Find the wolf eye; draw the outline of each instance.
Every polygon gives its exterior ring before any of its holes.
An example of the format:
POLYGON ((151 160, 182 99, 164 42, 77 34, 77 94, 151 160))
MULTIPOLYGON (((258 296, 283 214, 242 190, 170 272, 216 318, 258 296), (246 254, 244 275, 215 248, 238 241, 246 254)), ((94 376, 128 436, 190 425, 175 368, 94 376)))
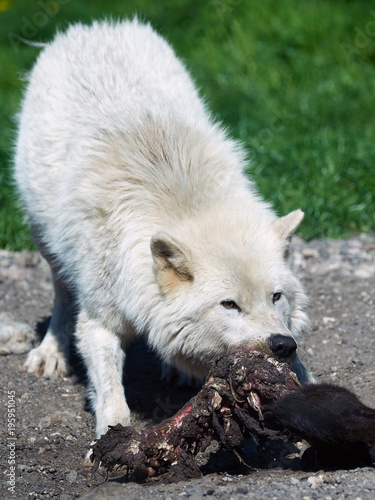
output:
POLYGON ((233 301, 231 300, 224 300, 226 301, 222 301, 221 304, 224 308, 229 309, 234 309, 238 311, 239 312, 241 312, 241 308, 233 301))
POLYGON ((280 300, 282 294, 280 293, 282 292, 277 292, 273 294, 272 298, 273 304, 279 300, 280 300))

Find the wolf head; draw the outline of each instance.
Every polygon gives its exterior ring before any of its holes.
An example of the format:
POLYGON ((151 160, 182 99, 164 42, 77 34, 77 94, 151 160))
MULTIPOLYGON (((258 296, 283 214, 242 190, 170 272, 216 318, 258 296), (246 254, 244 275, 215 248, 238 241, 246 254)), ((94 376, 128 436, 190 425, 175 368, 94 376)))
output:
POLYGON ((154 270, 163 305, 158 313, 158 331, 150 335, 150 341, 165 359, 188 372, 198 376, 205 375, 211 361, 223 352, 236 347, 244 347, 265 352, 292 365, 302 382, 310 378, 297 356, 295 338, 307 327, 307 317, 304 311, 307 304, 307 300, 301 285, 291 270, 289 262, 289 246, 291 237, 303 218, 303 211, 297 210, 280 219, 253 220, 228 212, 207 214, 198 220, 187 221, 171 232, 159 232, 152 237, 151 250, 154 261, 154 270))

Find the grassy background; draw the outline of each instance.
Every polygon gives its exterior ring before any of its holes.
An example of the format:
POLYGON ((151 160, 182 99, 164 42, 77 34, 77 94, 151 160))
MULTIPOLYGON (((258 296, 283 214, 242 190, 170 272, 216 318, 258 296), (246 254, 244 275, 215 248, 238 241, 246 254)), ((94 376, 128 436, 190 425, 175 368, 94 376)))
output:
POLYGON ((307 214, 299 233, 306 238, 325 237, 344 237, 352 233, 373 231, 375 227, 375 120, 372 112, 375 108, 375 10, 368 1, 332 0, 284 0, 280 2, 269 0, 213 0, 205 2, 194 0, 111 0, 93 0, 85 2, 81 0, 0 0, 0 246, 12 249, 33 248, 28 231, 23 223, 11 179, 12 146, 15 134, 14 114, 18 111, 24 85, 19 77, 30 69, 40 49, 21 44, 17 36, 23 36, 35 41, 49 41, 57 29, 65 29, 68 23, 112 16, 121 18, 136 13, 145 20, 149 20, 172 44, 185 61, 215 114, 228 126, 233 136, 241 139, 248 149, 251 162, 249 172, 255 179, 262 194, 271 201, 280 216, 300 206, 307 214))

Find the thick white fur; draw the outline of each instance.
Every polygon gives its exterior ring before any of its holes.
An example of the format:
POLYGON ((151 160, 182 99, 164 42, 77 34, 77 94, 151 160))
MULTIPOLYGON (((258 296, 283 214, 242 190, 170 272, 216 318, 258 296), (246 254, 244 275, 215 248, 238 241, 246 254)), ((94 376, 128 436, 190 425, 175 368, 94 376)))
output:
MULTIPOLYGON (((30 353, 26 365, 32 371, 50 376, 67 370, 64 354, 69 340, 74 299, 78 315, 77 330, 78 346, 88 369, 91 397, 97 420, 97 435, 104 433, 109 424, 129 424, 129 413, 121 383, 124 355, 121 349, 134 334, 144 334, 163 359, 190 373, 201 376, 218 353, 234 346, 245 345, 267 351, 270 336, 276 333, 296 337, 306 326, 306 298, 299 282, 291 272, 286 256, 289 238, 302 219, 300 210, 279 219, 256 193, 252 184, 243 173, 245 162, 244 152, 209 115, 188 74, 167 43, 148 26, 134 20, 120 23, 95 23, 91 26, 76 25, 59 35, 41 53, 31 75, 20 118, 15 175, 24 202, 35 241, 50 263, 54 276, 56 293, 54 313, 48 333, 41 345, 30 353), (223 300, 234 300, 242 311, 223 307, 223 300), (272 295, 281 291, 281 299, 273 304, 272 295)), ((302 379, 309 379, 309 374, 295 358, 294 365, 302 379)))

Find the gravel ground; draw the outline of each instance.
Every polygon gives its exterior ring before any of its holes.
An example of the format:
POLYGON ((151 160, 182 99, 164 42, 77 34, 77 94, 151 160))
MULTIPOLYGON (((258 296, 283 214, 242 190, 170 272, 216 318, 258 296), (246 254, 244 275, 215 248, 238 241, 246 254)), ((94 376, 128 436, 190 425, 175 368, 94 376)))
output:
MULTIPOLYGON (((53 292, 47 264, 35 253, 24 252, 15 254, 0 250, 0 355, 2 381, 1 392, 3 413, 0 421, 1 441, 1 498, 28 499, 68 499, 82 497, 89 499, 169 499, 180 498, 199 499, 204 497, 241 499, 250 496, 255 499, 375 499, 375 468, 309 473, 299 470, 300 449, 290 446, 283 450, 271 448, 259 466, 249 469, 240 465, 233 454, 211 448, 199 458, 203 473, 202 478, 170 485, 150 484, 146 486, 130 482, 125 484, 116 479, 105 483, 99 474, 92 476, 81 464, 94 434, 94 420, 86 407, 83 369, 77 358, 74 375, 60 380, 47 380, 30 375, 21 370, 26 354, 6 355, 8 351, 24 351, 45 332, 52 306, 53 292), (12 463, 15 458, 15 492, 8 490, 12 463), (13 321, 17 322, 18 339, 7 338, 13 321), (15 441, 6 416, 16 416, 15 441)), ((319 380, 337 383, 355 391, 364 403, 375 408, 375 310, 374 305, 375 275, 375 238, 367 234, 350 240, 322 240, 306 243, 295 237, 293 244, 294 265, 306 288, 310 299, 311 332, 299 341, 300 356, 319 380)), ((194 393, 194 389, 160 382, 161 367, 154 355, 141 343, 131 345, 125 375, 129 405, 132 411, 133 425, 141 429, 170 415, 194 393)), ((252 447, 246 444, 247 461, 252 462, 252 447)))

